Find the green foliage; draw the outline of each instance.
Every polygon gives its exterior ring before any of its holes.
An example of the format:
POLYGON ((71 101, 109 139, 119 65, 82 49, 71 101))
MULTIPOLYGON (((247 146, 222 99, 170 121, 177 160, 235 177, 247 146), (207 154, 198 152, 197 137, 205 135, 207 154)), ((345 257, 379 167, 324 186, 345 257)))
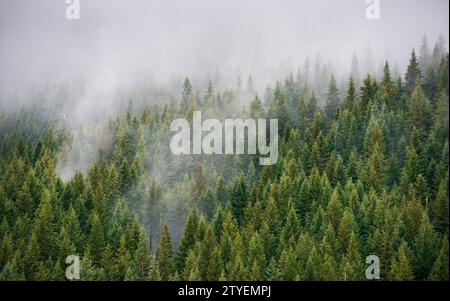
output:
POLYGON ((210 84, 203 95, 196 91, 188 79, 184 81, 180 103, 130 106, 107 122, 104 136, 110 140, 94 162, 67 177, 65 163, 90 155, 67 131, 56 129, 34 108, 24 108, 20 114, 0 114, 0 280, 64 280, 67 255, 81 256, 81 280, 365 280, 365 256, 378 255, 381 261, 381 277, 385 280, 448 280, 448 242, 449 212, 448 183, 448 55, 438 51, 429 57, 424 49, 419 61, 413 52, 405 78, 394 79, 387 61, 378 83, 375 77, 367 74, 360 83, 356 71, 342 86, 346 92, 341 101, 335 77, 319 65, 315 81, 302 73, 268 88, 263 100, 256 96, 250 80, 248 106, 237 106, 244 96, 242 88, 221 91, 210 84), (176 118, 189 117, 196 108, 208 117, 279 118, 279 157, 276 165, 260 167, 257 155, 229 156, 174 156, 166 151, 170 138, 169 124, 176 118))
POLYGON ((158 247, 157 256, 158 264, 159 268, 159 272, 161 276, 161 280, 169 280, 172 276, 175 271, 175 266, 172 253, 172 246, 168 229, 167 225, 163 226, 160 243, 158 247))
POLYGON ((421 77, 421 72, 417 58, 414 50, 413 49, 405 77, 405 88, 407 95, 411 95, 413 91, 416 86, 417 81, 419 81, 420 83, 421 77))

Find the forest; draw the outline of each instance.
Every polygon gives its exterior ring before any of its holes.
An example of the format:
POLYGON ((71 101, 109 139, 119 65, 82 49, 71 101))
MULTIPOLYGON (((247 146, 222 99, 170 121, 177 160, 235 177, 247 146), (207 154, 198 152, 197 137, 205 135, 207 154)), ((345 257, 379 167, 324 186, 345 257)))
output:
POLYGON ((72 254, 80 256, 80 280, 232 280, 365 281, 366 256, 375 255, 380 258, 380 280, 449 280, 449 274, 449 69, 449 56, 444 44, 437 42, 431 52, 425 44, 416 52, 406 53, 410 64, 400 73, 394 72, 389 61, 385 63, 382 72, 359 75, 356 68, 340 82, 332 71, 319 65, 314 72, 305 67, 268 87, 262 96, 253 90, 251 77, 247 84, 219 90, 211 82, 204 91, 198 91, 187 77, 183 82, 181 95, 160 104, 126 100, 119 114, 110 116, 102 125, 87 124, 78 131, 72 131, 50 114, 45 102, 35 101, 14 110, 0 107, 0 280, 65 280, 66 257, 72 254), (170 122, 178 117, 192 120, 193 111, 201 111, 204 118, 278 118, 279 139, 277 164, 264 166, 258 165, 259 155, 175 155, 170 152, 170 122), (251 95, 251 101, 242 105, 242 95, 251 95))

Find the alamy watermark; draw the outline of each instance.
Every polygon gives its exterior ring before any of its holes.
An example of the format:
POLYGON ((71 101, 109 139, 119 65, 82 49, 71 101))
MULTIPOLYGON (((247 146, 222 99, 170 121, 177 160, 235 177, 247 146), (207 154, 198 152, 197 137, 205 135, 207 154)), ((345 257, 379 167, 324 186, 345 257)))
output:
POLYGON ((381 16, 380 13, 380 0, 365 0, 366 4, 368 4, 367 9, 366 7, 365 15, 368 20, 379 20, 381 16))
POLYGON ((274 165, 278 160, 278 119, 270 119, 269 128, 270 133, 268 138, 266 131, 267 127, 266 119, 249 119, 245 120, 239 119, 225 119, 224 125, 217 119, 208 119, 202 122, 201 115, 201 111, 194 111, 192 119, 192 148, 191 145, 191 129, 190 124, 187 120, 182 118, 173 120, 170 126, 170 131, 178 131, 172 138, 170 144, 171 152, 176 155, 185 154, 204 154, 208 155, 215 154, 244 154, 247 147, 247 154, 256 154, 258 149, 259 154, 268 157, 259 157, 259 165, 274 165), (203 138, 203 132, 208 132, 203 138))
POLYGON ((366 257, 366 263, 370 265, 367 267, 365 275, 368 280, 376 280, 380 279, 380 261, 378 256, 374 255, 370 255, 366 257))
POLYGON ((70 265, 66 268, 65 274, 67 279, 70 280, 79 280, 80 278, 80 261, 79 256, 75 255, 69 255, 68 257, 67 255, 65 262, 70 265))
POLYGON ((65 10, 65 16, 67 20, 79 20, 80 18, 80 0, 65 0, 65 2, 67 6, 65 10))

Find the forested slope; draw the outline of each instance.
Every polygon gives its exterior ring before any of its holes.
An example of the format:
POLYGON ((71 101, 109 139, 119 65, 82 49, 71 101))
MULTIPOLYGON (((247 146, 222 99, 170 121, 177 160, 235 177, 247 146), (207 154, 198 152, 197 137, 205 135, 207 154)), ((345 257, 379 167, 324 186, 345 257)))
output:
POLYGON ((73 253, 81 257, 81 280, 365 280, 366 256, 376 255, 380 258, 381 278, 387 280, 448 280, 448 236, 449 224, 448 171, 448 123, 449 117, 448 54, 437 55, 422 67, 413 52, 405 77, 393 78, 388 62, 381 77, 366 75, 361 82, 348 78, 342 92, 331 74, 323 91, 317 91, 321 84, 301 73, 279 82, 262 97, 254 96, 249 106, 240 106, 236 89, 218 91, 211 85, 202 93, 196 93, 189 81, 185 82, 181 101, 162 105, 130 105, 121 115, 110 118, 99 134, 108 141, 86 173, 78 172, 66 179, 59 174, 82 159, 87 151, 71 132, 40 115, 38 109, 26 107, 14 114, 0 112, 0 278, 6 280, 26 280, 65 279, 66 257, 73 253), (278 118, 280 135, 278 163, 272 166, 258 166, 258 155, 204 155, 176 156, 170 153, 170 121, 180 117, 190 119, 194 110, 200 110, 205 118, 278 118))

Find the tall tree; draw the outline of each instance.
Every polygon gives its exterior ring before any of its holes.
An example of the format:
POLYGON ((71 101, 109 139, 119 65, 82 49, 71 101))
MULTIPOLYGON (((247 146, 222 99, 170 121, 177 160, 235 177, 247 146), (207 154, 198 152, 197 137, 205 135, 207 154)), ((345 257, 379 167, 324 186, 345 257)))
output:
POLYGON ((421 72, 417 58, 414 49, 413 49, 405 77, 405 90, 408 95, 411 95, 414 90, 416 86, 416 84, 417 80, 420 84, 421 82, 421 72))
POLYGON ((419 66, 421 70, 427 70, 429 65, 431 61, 431 55, 427 37, 424 34, 422 41, 419 54, 419 66))
POLYGON ((176 266, 179 271, 184 271, 185 261, 187 256, 189 252, 193 247, 195 243, 195 235, 197 230, 198 220, 195 210, 192 210, 189 216, 186 224, 184 229, 184 233, 179 246, 176 258, 176 266))
POLYGON ((335 116, 337 112, 338 108, 340 104, 339 94, 335 78, 333 74, 332 74, 330 78, 330 79, 327 96, 324 110, 328 121, 331 122, 331 121, 335 116))
POLYGON ((162 229, 161 239, 158 247, 157 254, 157 258, 160 276, 161 276, 161 280, 170 280, 172 276, 175 271, 175 266, 174 261, 172 255, 172 246, 169 231, 167 225, 164 225, 162 229))
POLYGON ((187 109, 187 108, 189 104, 189 100, 191 96, 192 92, 192 86, 188 78, 186 77, 183 83, 182 92, 182 103, 184 108, 187 109))

